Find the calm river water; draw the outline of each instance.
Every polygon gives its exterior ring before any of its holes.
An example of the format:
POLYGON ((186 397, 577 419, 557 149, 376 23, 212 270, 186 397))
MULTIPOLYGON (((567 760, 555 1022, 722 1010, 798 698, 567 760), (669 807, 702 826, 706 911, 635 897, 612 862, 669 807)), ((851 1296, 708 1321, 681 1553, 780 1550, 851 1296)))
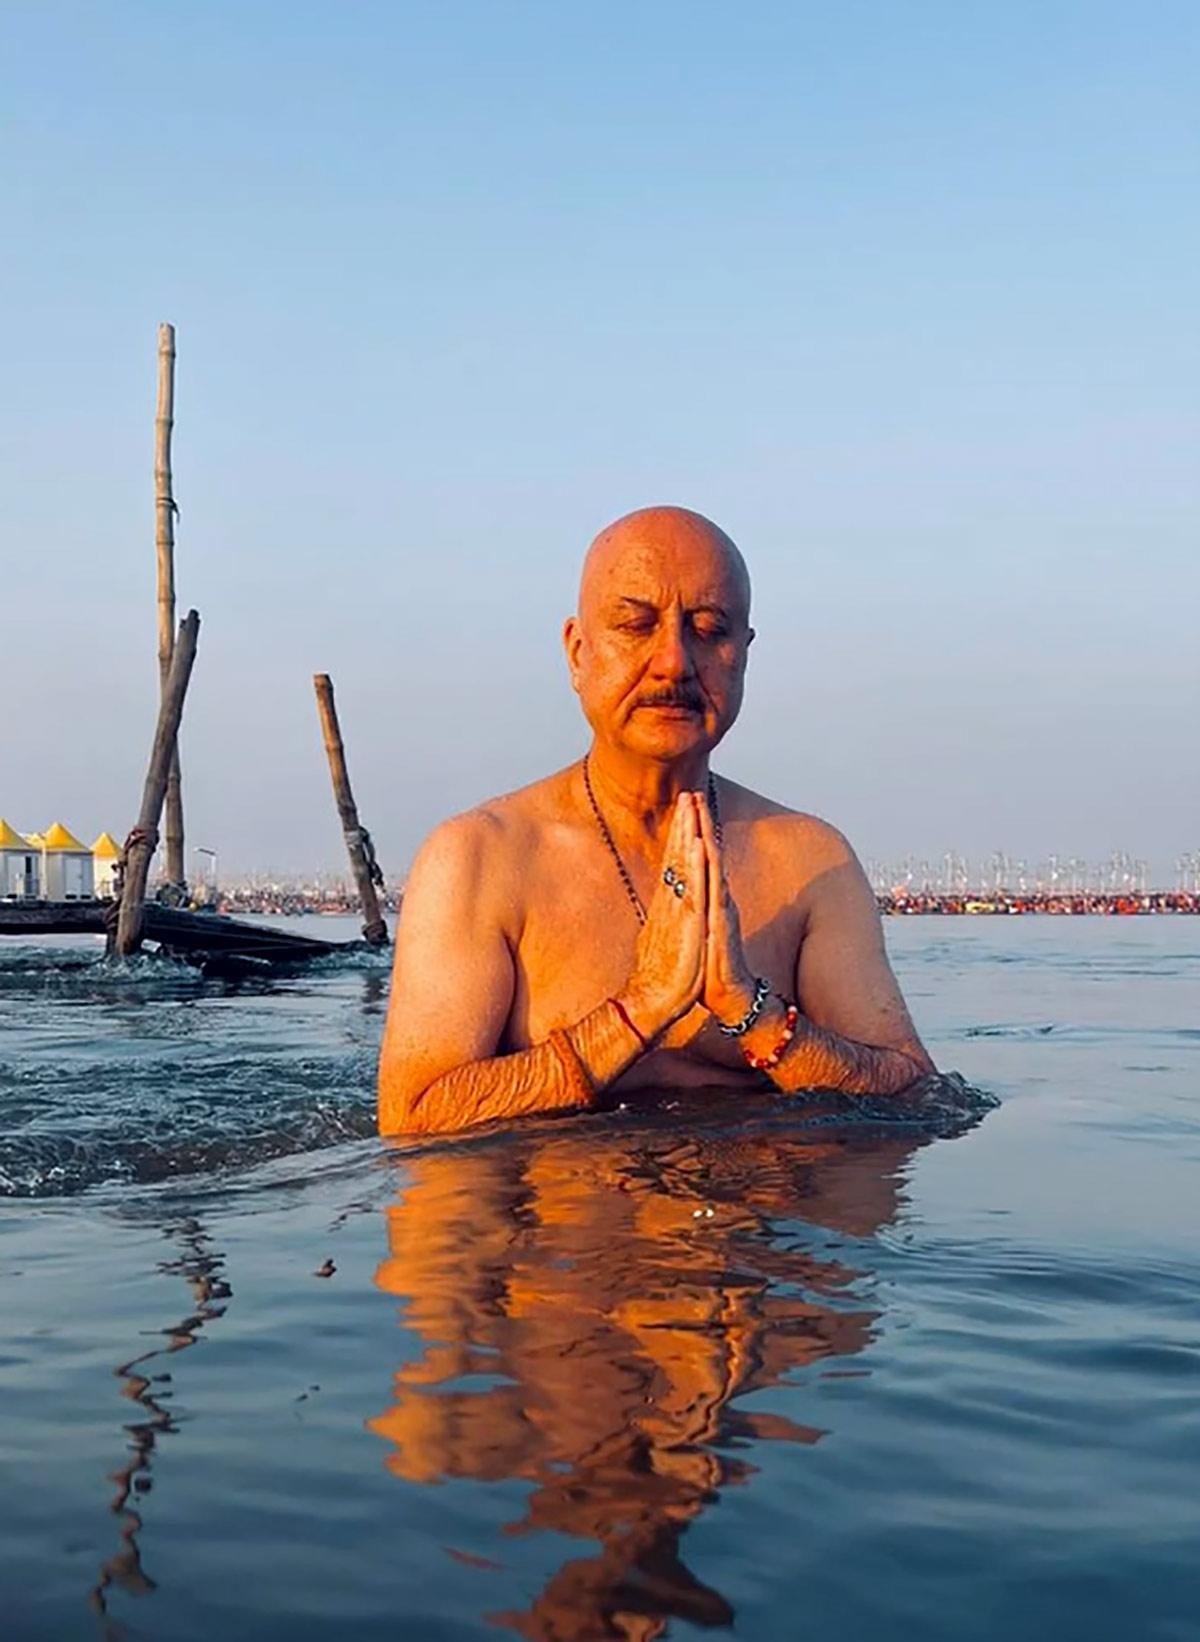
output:
POLYGON ((888 923, 893 959, 934 1057, 1001 1101, 992 1111, 960 1091, 908 1112, 700 1100, 650 1113, 594 1116, 399 1151, 371 1135, 372 1075, 388 987, 386 961, 350 957, 287 980, 233 987, 145 962, 107 970, 90 943, 0 947, 0 1500, 0 1630, 7 1639, 382 1638, 684 1639, 727 1628, 747 1639, 953 1642, 1194 1639, 1200 1636, 1200 920, 916 919, 888 923))

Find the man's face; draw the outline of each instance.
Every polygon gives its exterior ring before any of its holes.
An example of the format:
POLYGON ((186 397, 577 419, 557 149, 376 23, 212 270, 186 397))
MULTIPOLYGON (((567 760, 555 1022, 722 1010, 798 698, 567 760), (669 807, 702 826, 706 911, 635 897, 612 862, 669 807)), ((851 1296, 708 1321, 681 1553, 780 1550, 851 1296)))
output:
POLYGON ((745 580, 716 537, 697 528, 659 529, 649 526, 636 531, 632 538, 603 546, 585 572, 578 616, 566 623, 565 640, 572 681, 597 738, 649 759, 666 762, 715 746, 732 725, 741 707, 747 650, 753 634, 748 624, 748 591, 745 580))

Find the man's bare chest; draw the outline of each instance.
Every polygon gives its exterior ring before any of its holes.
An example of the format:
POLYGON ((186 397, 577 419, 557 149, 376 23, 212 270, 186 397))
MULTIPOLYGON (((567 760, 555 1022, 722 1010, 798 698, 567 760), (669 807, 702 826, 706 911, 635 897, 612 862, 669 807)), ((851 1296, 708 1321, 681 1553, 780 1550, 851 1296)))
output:
MULTIPOLYGON (((554 1028, 573 1024, 624 987, 634 967, 640 926, 638 915, 614 864, 603 858, 574 864, 574 870, 548 874, 545 863, 530 864, 520 925, 514 937, 514 999, 507 1036, 511 1049, 541 1041, 554 1028)), ((730 874, 748 960, 754 973, 766 976, 779 991, 793 991, 803 920, 799 899, 764 873, 743 870, 730 874)), ((707 1012, 698 1007, 667 1031, 658 1052, 640 1066, 651 1082, 692 1084, 745 1070, 736 1045, 719 1033, 707 1012)))

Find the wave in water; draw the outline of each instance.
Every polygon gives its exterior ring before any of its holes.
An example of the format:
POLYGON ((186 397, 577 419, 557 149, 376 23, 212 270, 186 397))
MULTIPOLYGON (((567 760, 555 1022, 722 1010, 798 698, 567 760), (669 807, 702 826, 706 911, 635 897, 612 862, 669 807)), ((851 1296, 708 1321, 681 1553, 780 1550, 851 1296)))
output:
MULTIPOLYGON (((319 962, 298 975, 231 982, 207 980, 190 969, 150 958, 106 965, 97 949, 9 948, 0 960, 0 1197, 66 1197, 100 1185, 148 1185, 175 1178, 213 1176, 366 1138, 375 1134, 374 1067, 386 1001, 387 955, 352 953, 319 962)), ((717 1127, 784 1120, 789 1126, 917 1129, 931 1135, 956 1132, 995 1102, 953 1075, 929 1080, 901 1100, 819 1098, 757 1103, 713 1093, 684 1103, 672 1096, 657 1104, 664 1121, 676 1121, 685 1103, 690 1120, 717 1127)), ((583 1118, 595 1123, 656 1121, 641 1111, 583 1118)))
MULTIPOLYGON (((3 1104, 20 1121, 0 1139, 0 1197, 66 1197, 99 1185, 142 1185, 248 1169, 278 1158, 320 1151, 376 1133, 370 1061, 351 1070, 342 1062, 293 1064, 284 1075, 263 1063, 229 1062, 225 1069, 207 1067, 204 1083, 177 1090, 166 1111, 162 1097, 162 1076, 149 1068, 127 1082, 123 1101, 103 1117, 71 1100, 56 1099, 51 1110, 37 1088, 3 1104)), ((879 1100, 821 1095, 787 1101, 732 1099, 726 1095, 666 1099, 647 1111, 590 1115, 571 1121, 584 1124, 675 1125, 685 1104, 688 1119, 713 1129, 780 1126, 796 1130, 909 1131, 933 1138, 963 1132, 998 1102, 950 1074, 929 1080, 909 1096, 879 1100)), ((428 1147, 488 1140, 488 1130, 424 1143, 428 1147)))

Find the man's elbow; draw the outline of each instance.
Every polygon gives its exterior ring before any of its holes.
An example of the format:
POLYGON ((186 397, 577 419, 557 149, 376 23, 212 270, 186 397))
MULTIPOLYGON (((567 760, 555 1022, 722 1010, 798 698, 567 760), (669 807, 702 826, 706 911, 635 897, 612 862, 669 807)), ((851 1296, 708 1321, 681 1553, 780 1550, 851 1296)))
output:
POLYGON ((377 1087, 377 1123, 379 1134, 386 1137, 425 1132, 429 1126, 424 1120, 423 1090, 413 1090, 399 1074, 399 1068, 389 1064, 386 1058, 380 1064, 377 1087))
POLYGON ((419 1087, 399 1069, 392 1069, 385 1062, 381 1067, 377 1090, 377 1123, 380 1136, 389 1137, 452 1133, 469 1126, 474 1119, 457 1110, 455 1101, 448 1099, 449 1091, 436 1079, 419 1087))
POLYGON ((377 1125, 379 1134, 384 1137, 395 1136, 403 1133, 410 1127, 404 1103, 387 1090, 381 1080, 377 1093, 377 1125))
POLYGON ((936 1070, 930 1058, 920 1045, 871 1049, 866 1060, 848 1068, 846 1077, 836 1085, 845 1092, 873 1096, 902 1096, 936 1070))
POLYGON ((921 1043, 913 1042, 906 1046, 904 1054, 913 1069, 913 1075, 906 1087, 928 1076, 936 1075, 937 1069, 932 1059, 921 1043))

